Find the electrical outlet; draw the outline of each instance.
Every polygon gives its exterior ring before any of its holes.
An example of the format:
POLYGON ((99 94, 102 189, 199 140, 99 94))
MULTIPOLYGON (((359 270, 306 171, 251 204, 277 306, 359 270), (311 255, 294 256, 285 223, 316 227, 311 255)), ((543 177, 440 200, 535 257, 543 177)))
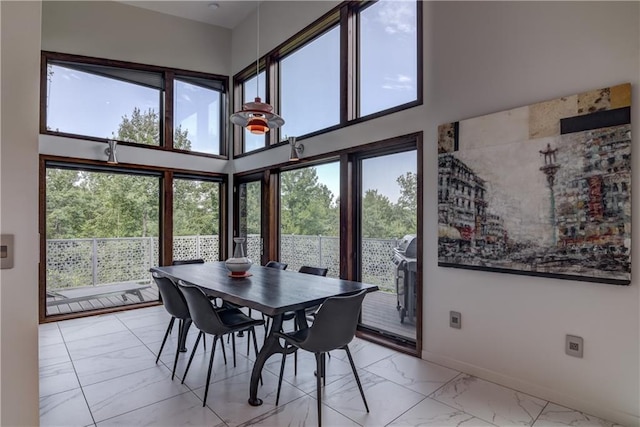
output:
POLYGON ((565 346, 565 350, 566 354, 572 356, 580 358, 584 357, 583 356, 583 338, 578 336, 566 335, 565 346))
POLYGON ((450 327, 458 329, 461 329, 461 314, 460 312, 450 311, 450 327))

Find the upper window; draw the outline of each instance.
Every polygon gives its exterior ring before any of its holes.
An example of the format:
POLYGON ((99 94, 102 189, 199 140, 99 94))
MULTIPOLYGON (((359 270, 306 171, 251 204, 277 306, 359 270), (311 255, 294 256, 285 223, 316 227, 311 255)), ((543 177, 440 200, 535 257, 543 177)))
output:
POLYGON ((163 147, 212 155, 224 154, 226 122, 223 118, 227 83, 227 77, 194 72, 161 68, 155 66, 44 52, 43 65, 46 69, 46 77, 42 83, 41 133, 62 134, 66 136, 97 140, 115 139, 122 142, 163 147))
POLYGON ((46 130, 56 132, 132 142, 151 145, 160 145, 158 121, 160 112, 161 86, 162 82, 159 74, 92 65, 65 63, 50 61, 47 68, 47 77, 46 130), (135 123, 146 123, 144 137, 137 133, 131 131, 135 123))
MULTIPOLYGON (((265 136, 253 137, 239 127, 234 127, 234 154, 241 154, 285 141, 289 137, 294 136, 300 139, 378 117, 418 105, 422 103, 422 2, 415 0, 380 0, 358 2, 344 1, 301 31, 291 37, 260 59, 265 65, 262 75, 269 84, 267 88, 260 82, 261 98, 269 102, 285 121, 283 126, 265 136)), ((255 87, 255 66, 251 64, 234 77, 235 108, 240 108, 240 100, 246 102, 254 99, 255 87)))
POLYGON ((417 100, 417 5, 415 1, 389 1, 381 0, 362 10, 359 14, 359 117, 375 113, 417 100))
POLYGON ((335 27, 319 37, 295 51, 280 61, 280 80, 281 114, 285 121, 280 134, 283 140, 290 136, 300 136, 338 124, 340 120, 340 34, 339 27, 335 27))
POLYGON ((218 83, 200 79, 176 77, 174 81, 175 107, 174 111, 173 148, 212 154, 220 154, 220 149, 222 137, 221 132, 222 93, 218 83))

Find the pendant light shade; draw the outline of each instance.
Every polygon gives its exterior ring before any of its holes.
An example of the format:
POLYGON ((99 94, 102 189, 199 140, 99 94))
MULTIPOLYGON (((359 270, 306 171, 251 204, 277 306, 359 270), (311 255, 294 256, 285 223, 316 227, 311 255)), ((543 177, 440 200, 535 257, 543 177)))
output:
POLYGON ((230 116, 230 121, 235 124, 245 128, 254 134, 263 134, 267 132, 271 129, 280 127, 286 122, 282 118, 273 112, 273 106, 262 102, 260 97, 256 97, 254 102, 249 102, 244 104, 242 110, 235 113, 230 116))
POLYGON ((256 57, 256 96, 254 102, 248 102, 244 104, 241 111, 236 112, 230 116, 230 121, 235 124, 245 128, 254 134, 263 135, 271 129, 278 128, 284 125, 285 122, 283 118, 273 112, 273 106, 262 102, 259 96, 259 36, 260 6, 258 3, 257 14, 257 32, 256 57))

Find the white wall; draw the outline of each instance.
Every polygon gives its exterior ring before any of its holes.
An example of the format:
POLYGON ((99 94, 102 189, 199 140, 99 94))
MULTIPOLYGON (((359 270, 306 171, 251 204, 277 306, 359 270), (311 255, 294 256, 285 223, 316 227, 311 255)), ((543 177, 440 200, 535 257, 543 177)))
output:
MULTIPOLYGON (((424 353, 426 357, 554 401, 630 425, 640 424, 639 279, 637 271, 629 287, 437 268, 437 206, 427 201, 437 199, 437 163, 434 149, 426 159, 425 211, 425 340, 424 353), (584 337, 584 359, 577 359, 564 354, 564 338, 567 333, 584 337), (448 327, 448 310, 461 311, 464 327, 458 331, 448 327)), ((462 119, 631 81, 634 101, 640 100, 640 8, 638 3, 596 2, 511 2, 479 3, 435 2, 427 13, 425 41, 431 51, 426 72, 425 116, 430 117, 427 135, 434 135, 433 126, 449 121, 462 119)), ((636 104, 632 111, 633 140, 638 141, 640 114, 636 104)), ((633 223, 639 223, 640 211, 637 198, 633 202, 633 223)), ((640 189, 640 176, 634 173, 632 186, 640 189)), ((631 163, 638 164, 640 152, 633 150, 631 163)), ((638 265, 637 250, 632 250, 632 265, 638 265)), ((635 231, 633 247, 637 249, 640 234, 635 231)))
POLYGON ((38 205, 38 120, 40 44, 40 2, 17 2, 1 1, 0 5, 1 13, 1 110, 0 156, 1 233, 15 235, 14 268, 0 271, 0 339, 1 411, 0 426, 33 426, 39 424, 38 383, 38 205))
MULTIPOLYGON (((231 30, 163 14, 112 1, 44 1, 42 8, 42 50, 118 60, 225 75, 230 75, 231 51, 231 30)), ((179 155, 160 151, 128 146, 118 146, 118 160, 124 163, 134 163, 213 172, 226 172, 227 161, 199 156, 179 155)), ((106 143, 48 136, 41 136, 39 153, 97 160, 107 160, 104 151, 106 143)))
MULTIPOLYGON (((629 287, 442 268, 437 266, 437 173, 437 125, 631 81, 634 101, 640 100, 640 3, 634 2, 424 2, 424 105, 304 141, 307 156, 423 130, 425 147, 424 170, 424 284, 423 357, 535 395, 627 425, 640 425, 640 318, 640 280, 636 272, 629 287), (563 354, 565 333, 584 337, 584 359, 578 359, 563 354), (448 311, 461 311, 464 325, 460 331, 448 327, 448 311)), ((291 17, 300 17, 296 9, 310 7, 291 2, 287 10, 278 3, 264 2, 260 14, 279 18, 261 25, 263 34, 277 33, 279 37, 287 37, 300 30, 291 17)), ((235 160, 234 169, 242 171, 285 161, 289 147, 281 147, 235 160)), ((639 109, 634 105, 632 115, 634 141, 638 140, 639 109)), ((633 266, 638 264, 637 247, 640 233, 634 232, 633 266)), ((633 223, 640 219, 638 200, 633 201, 633 223)), ((245 34, 235 29, 232 45, 245 34)), ((633 187, 640 188, 640 176, 634 173, 633 187)), ((634 149, 631 159, 637 165, 640 153, 634 149)), ((236 63, 234 54, 234 71, 244 65, 236 63)), ((278 43, 265 41, 266 46, 278 43)))
POLYGON ((198 71, 226 75, 230 75, 231 39, 230 30, 163 14, 111 1, 44 1, 42 11, 42 49, 57 52, 69 53, 198 71))

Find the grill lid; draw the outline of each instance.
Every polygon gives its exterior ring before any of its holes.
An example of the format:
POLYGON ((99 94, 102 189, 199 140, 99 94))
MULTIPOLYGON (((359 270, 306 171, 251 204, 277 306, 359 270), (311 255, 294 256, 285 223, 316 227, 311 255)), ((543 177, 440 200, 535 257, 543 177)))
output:
POLYGON ((400 241, 398 247, 396 248, 397 252, 403 255, 408 258, 417 258, 417 236, 412 234, 408 234, 403 237, 400 241))

